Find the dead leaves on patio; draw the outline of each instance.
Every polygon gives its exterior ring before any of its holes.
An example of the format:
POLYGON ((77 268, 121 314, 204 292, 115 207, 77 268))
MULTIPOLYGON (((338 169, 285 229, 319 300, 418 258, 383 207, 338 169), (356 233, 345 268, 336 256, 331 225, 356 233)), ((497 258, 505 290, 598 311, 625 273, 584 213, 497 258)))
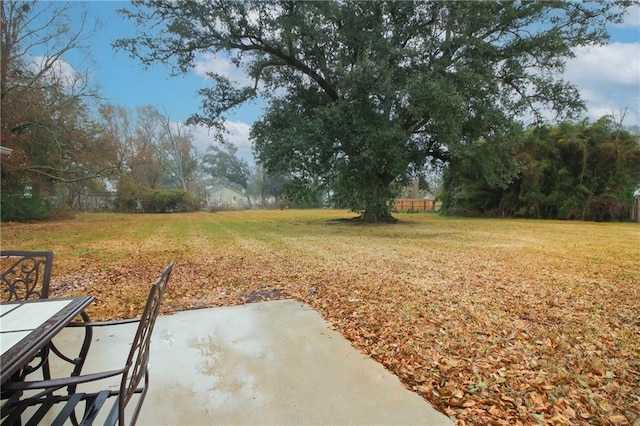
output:
MULTIPOLYGON (((153 248, 146 242, 144 251, 114 254, 108 263, 93 257, 78 269, 78 259, 69 251, 57 250, 53 294, 94 294, 97 299, 89 312, 94 319, 109 319, 135 316, 141 309, 149 284, 170 259, 176 263, 163 308, 164 312, 205 307, 239 304, 256 300, 295 297, 314 307, 359 350, 378 361, 396 374, 408 389, 415 390, 460 425, 575 424, 639 425, 640 421, 640 269, 638 265, 638 229, 617 225, 523 221, 460 221, 418 216, 404 216, 398 225, 379 227, 348 227, 310 218, 301 225, 302 212, 277 212, 278 218, 260 219, 259 213, 245 213, 254 228, 244 231, 231 223, 244 218, 235 214, 208 216, 172 216, 172 220, 191 222, 213 221, 227 235, 206 237, 198 229, 175 235, 155 235, 153 248), (265 220, 265 231, 255 224, 265 220)), ((118 251, 118 239, 99 242, 102 250, 118 251)), ((3 247, 20 235, 4 232, 3 247)))

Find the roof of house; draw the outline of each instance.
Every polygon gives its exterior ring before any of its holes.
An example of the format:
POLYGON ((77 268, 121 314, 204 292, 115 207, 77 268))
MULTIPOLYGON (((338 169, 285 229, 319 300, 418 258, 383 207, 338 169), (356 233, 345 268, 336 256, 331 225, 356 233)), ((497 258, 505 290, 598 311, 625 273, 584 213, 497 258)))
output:
POLYGON ((218 185, 207 187, 208 191, 213 193, 221 190, 225 188, 227 188, 241 195, 241 196, 245 196, 245 195, 242 191, 237 189, 232 186, 224 184, 225 185, 218 185))

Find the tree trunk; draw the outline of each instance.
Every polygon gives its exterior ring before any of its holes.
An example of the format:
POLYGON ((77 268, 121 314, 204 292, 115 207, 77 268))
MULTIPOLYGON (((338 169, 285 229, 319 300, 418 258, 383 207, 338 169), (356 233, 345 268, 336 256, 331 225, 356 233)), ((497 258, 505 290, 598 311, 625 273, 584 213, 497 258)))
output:
POLYGON ((391 183, 395 179, 395 175, 386 171, 382 171, 372 180, 376 183, 370 188, 368 193, 364 196, 364 210, 359 218, 365 222, 381 222, 394 223, 399 221, 391 215, 391 208, 394 200, 397 195, 390 188, 391 183))
POLYGON ((381 222, 394 223, 398 220, 392 216, 391 211, 389 205, 385 204, 383 205, 378 204, 374 205, 368 205, 365 209, 360 217, 361 220, 367 222, 381 222))
POLYGON ((394 175, 385 171, 377 175, 379 185, 371 190, 364 202, 364 210, 360 219, 367 222, 383 222, 394 223, 398 221, 392 216, 391 211, 392 202, 395 197, 390 190, 390 184, 394 179, 394 175))

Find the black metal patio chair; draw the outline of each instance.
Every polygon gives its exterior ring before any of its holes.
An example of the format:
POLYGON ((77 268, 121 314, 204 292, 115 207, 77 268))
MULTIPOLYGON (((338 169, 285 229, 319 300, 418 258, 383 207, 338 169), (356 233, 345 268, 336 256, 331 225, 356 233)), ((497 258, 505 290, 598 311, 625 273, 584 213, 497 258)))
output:
MULTIPOLYGON (((6 302, 35 299, 45 299, 49 297, 49 289, 53 260, 53 253, 49 251, 20 251, 2 250, 0 254, 0 300, 6 302)), ((15 380, 22 380, 29 374, 41 369, 44 380, 50 378, 50 371, 48 358, 50 347, 48 346, 41 351, 31 362, 17 373, 15 380)), ((74 363, 74 361, 61 354, 63 358, 70 362, 74 363)), ((2 397, 7 395, 3 390, 2 397)))
MULTIPOLYGON (((35 299, 48 299, 54 255, 52 251, 31 251, 1 250, 0 255, 0 301, 7 302, 35 299)), ((50 379, 49 355, 51 351, 58 357, 74 366, 72 375, 80 375, 92 338, 92 328, 87 328, 83 342, 77 356, 70 357, 62 353, 52 342, 39 353, 31 362, 18 372, 14 380, 21 381, 27 376, 38 370, 42 371, 43 380, 50 379)), ((81 312, 80 317, 83 322, 91 322, 87 312, 81 312)), ((1 394, 3 399, 8 395, 3 389, 1 394)))
POLYGON ((40 299, 44 299, 49 297, 49 289, 53 260, 53 253, 48 251, 10 251, 4 250, 0 252, 0 280, 2 284, 0 287, 0 299, 4 302, 19 300, 40 299))
MULTIPOLYGON (((126 424, 125 410, 135 393, 140 395, 131 416, 130 424, 135 425, 148 389, 149 378, 148 367, 151 337, 168 281, 174 264, 170 263, 152 285, 141 317, 137 320, 139 324, 124 367, 119 369, 71 377, 29 382, 12 382, 2 386, 8 391, 13 392, 17 397, 8 399, 0 408, 2 425, 27 424, 40 425, 46 415, 48 420, 55 415, 52 425, 63 425, 68 419, 74 424, 90 425, 95 421, 98 414, 102 409, 109 406, 106 402, 110 400, 112 404, 104 424, 122 426, 126 424), (119 390, 107 389, 99 391, 83 392, 76 391, 83 384, 120 376, 119 390), (56 391, 65 387, 75 390, 64 395, 55 395, 56 391), (84 404, 82 419, 77 421, 76 410, 80 412, 84 404), (27 391, 36 393, 26 396, 27 391)), ((108 326, 130 323, 131 320, 85 323, 77 323, 77 326, 89 327, 108 326)))

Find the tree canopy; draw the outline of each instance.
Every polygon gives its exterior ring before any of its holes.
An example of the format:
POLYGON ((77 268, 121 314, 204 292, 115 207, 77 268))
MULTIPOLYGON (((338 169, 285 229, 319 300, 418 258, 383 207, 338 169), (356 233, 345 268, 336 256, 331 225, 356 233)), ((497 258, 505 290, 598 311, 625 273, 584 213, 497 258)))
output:
POLYGON ((512 135, 510 156, 497 160, 488 143, 477 143, 465 158, 459 158, 445 170, 443 201, 443 208, 449 213, 462 215, 513 216, 537 218, 596 220, 628 220, 634 192, 640 182, 640 135, 630 133, 610 116, 605 116, 593 123, 585 121, 574 123, 565 122, 557 125, 533 126, 520 135, 512 135), (493 179, 487 168, 494 170, 507 169, 516 170, 508 184, 502 184, 500 179, 493 179), (495 161, 507 161, 519 167, 495 167, 495 161))
POLYGON ((159 62, 171 65, 176 73, 189 71, 201 53, 225 54, 254 81, 245 87, 220 74, 208 73, 215 83, 202 89, 202 109, 192 120, 219 128, 230 109, 260 95, 269 105, 263 117, 252 128, 256 156, 270 173, 286 172, 298 184, 322 185, 337 202, 361 213, 363 218, 376 221, 389 219, 391 202, 401 188, 415 178, 424 179, 429 163, 452 160, 481 138, 492 140, 513 130, 517 121, 527 117, 541 118, 544 110, 554 111, 559 118, 570 118, 584 106, 575 87, 562 77, 563 66, 575 47, 606 42, 606 24, 621 20, 627 2, 582 3, 569 1, 515 2, 387 2, 197 1, 135 0, 133 9, 121 12, 138 23, 142 33, 136 38, 119 40, 115 43, 148 65, 159 62))
POLYGON ((192 144, 194 137, 190 128, 181 123, 175 123, 153 106, 138 108, 134 111, 103 103, 97 87, 91 84, 90 73, 77 67, 78 62, 84 65, 91 62, 86 43, 95 29, 82 3, 6 0, 0 4, 0 125, 2 147, 11 149, 11 155, 2 155, 0 171, 1 220, 30 220, 51 218, 58 211, 117 208, 125 210, 170 211, 199 208, 198 196, 202 193, 197 156, 192 144))
POLYGON ((91 30, 86 14, 82 13, 71 24, 69 4, 52 3, 41 7, 34 2, 16 1, 2 1, 0 13, 0 126, 2 145, 12 150, 11 156, 3 156, 1 171, 2 219, 19 217, 31 219, 47 214, 49 207, 40 201, 41 196, 52 193, 56 184, 64 185, 66 190, 60 197, 69 199, 82 188, 96 184, 94 179, 102 175, 109 166, 104 160, 108 148, 96 142, 92 135, 96 132, 86 107, 98 96, 84 72, 68 66, 63 57, 72 51, 80 51, 91 30))
MULTIPOLYGON (((11 155, 1 157, 0 188, 2 207, 0 214, 1 221, 43 219, 51 217, 57 210, 82 209, 89 205, 98 208, 137 206, 141 199, 144 208, 172 210, 183 204, 197 168, 190 135, 184 127, 174 125, 153 107, 141 108, 134 118, 126 109, 100 103, 98 89, 91 84, 87 73, 68 62, 73 53, 89 58, 85 43, 95 29, 81 3, 2 1, 0 12, 0 123, 2 146, 11 149, 11 155), (118 192, 114 201, 109 193, 112 189, 118 192), (178 187, 181 191, 163 192, 163 190, 178 187)), ((189 203, 191 208, 200 207, 195 203, 189 203)))
POLYGON ((237 147, 233 145, 219 146, 212 145, 207 148, 206 152, 202 158, 202 167, 204 172, 220 183, 227 184, 237 187, 245 191, 248 190, 249 181, 251 173, 247 162, 237 157, 237 147))

